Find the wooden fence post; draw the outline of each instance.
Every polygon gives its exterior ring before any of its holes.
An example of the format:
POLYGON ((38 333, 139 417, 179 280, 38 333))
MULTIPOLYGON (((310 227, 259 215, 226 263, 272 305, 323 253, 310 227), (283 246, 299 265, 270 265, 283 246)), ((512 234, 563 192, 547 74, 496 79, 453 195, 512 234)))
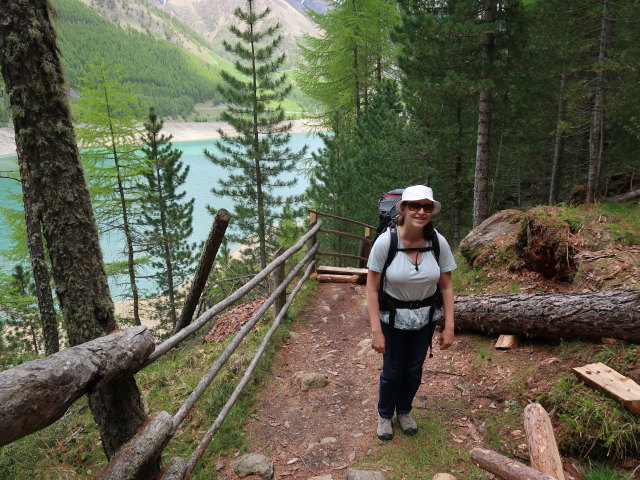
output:
MULTIPOLYGON (((270 290, 273 291, 284 281, 285 275, 285 261, 275 268, 270 277, 270 290)), ((278 315, 286 302, 286 289, 276 298, 273 307, 273 319, 277 318, 278 315)), ((273 256, 274 259, 280 256, 285 250, 283 246, 280 246, 273 256)))
MULTIPOLYGON (((317 223, 317 214, 315 210, 310 210, 310 220, 308 228, 308 230, 311 230, 317 223)), ((315 244, 317 239, 316 235, 312 235, 307 241, 307 252, 308 252, 312 249, 315 244)))
POLYGON ((228 211, 224 209, 220 209, 216 214, 211 230, 205 243, 186 299, 179 318, 172 333, 176 333, 190 324, 199 302, 214 261, 230 220, 230 215, 228 211))
MULTIPOLYGON (((365 237, 371 240, 368 242, 361 239, 360 244, 358 256, 368 258, 371 249, 372 243, 371 244, 372 229, 369 227, 365 227, 364 233, 364 237, 365 237)), ((359 268, 366 268, 366 260, 360 259, 358 264, 359 268)))

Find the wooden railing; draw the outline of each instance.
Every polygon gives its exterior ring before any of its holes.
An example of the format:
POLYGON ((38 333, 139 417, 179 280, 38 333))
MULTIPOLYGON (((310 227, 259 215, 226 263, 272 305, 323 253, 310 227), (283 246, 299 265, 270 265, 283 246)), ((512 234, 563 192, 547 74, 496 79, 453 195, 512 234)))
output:
POLYGON ((362 222, 356 221, 348 218, 325 213, 310 208, 310 217, 309 228, 312 228, 317 222, 318 217, 322 216, 342 221, 360 226, 364 228, 363 236, 358 235, 346 232, 324 229, 319 229, 317 233, 325 233, 342 237, 355 239, 359 241, 359 249, 357 255, 350 254, 339 252, 328 252, 318 251, 317 256, 328 256, 358 260, 358 266, 364 268, 373 243, 373 234, 375 227, 362 222))
POLYGON ((280 325, 289 307, 314 268, 318 246, 315 235, 321 231, 322 222, 314 220, 307 233, 293 246, 276 256, 271 263, 246 284, 222 301, 207 310, 189 325, 155 347, 151 333, 144 327, 133 327, 13 368, 0 373, 0 447, 44 428, 59 419, 78 398, 121 375, 134 373, 156 361, 268 278, 272 279, 273 291, 259 309, 234 337, 174 415, 163 411, 144 424, 133 438, 123 446, 96 478, 121 480, 138 477, 142 469, 161 454, 166 445, 241 342, 272 305, 281 306, 275 315, 273 322, 236 388, 188 460, 174 458, 158 479, 188 479, 209 444, 250 379, 273 334, 280 325), (285 277, 285 262, 306 245, 307 253, 285 277), (285 289, 303 272, 289 296, 285 289))

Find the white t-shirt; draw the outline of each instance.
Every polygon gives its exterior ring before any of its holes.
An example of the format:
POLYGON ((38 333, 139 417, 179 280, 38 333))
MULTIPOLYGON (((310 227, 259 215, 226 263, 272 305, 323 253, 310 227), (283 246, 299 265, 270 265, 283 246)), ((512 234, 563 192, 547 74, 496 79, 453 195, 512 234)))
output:
MULTIPOLYGON (((452 271, 457 268, 452 252, 445 238, 436 232, 440 248, 439 263, 435 259, 432 251, 423 252, 421 259, 416 266, 414 262, 416 252, 408 252, 412 259, 404 252, 398 251, 386 271, 384 285, 384 291, 396 299, 404 301, 416 301, 430 297, 435 293, 440 274, 452 271)), ((396 328, 408 330, 414 330, 422 328, 428 321, 429 306, 413 310, 405 309, 397 309, 395 323, 396 328)), ((382 272, 389 251, 390 241, 390 231, 386 230, 375 242, 370 253, 367 268, 373 271, 382 272)), ((381 312, 381 321, 389 324, 388 312, 381 312)), ((434 313, 434 320, 438 320, 442 314, 439 310, 434 313)), ((398 248, 403 248, 402 238, 398 234, 398 248)), ((425 247, 431 246, 431 241, 425 241, 425 247)))

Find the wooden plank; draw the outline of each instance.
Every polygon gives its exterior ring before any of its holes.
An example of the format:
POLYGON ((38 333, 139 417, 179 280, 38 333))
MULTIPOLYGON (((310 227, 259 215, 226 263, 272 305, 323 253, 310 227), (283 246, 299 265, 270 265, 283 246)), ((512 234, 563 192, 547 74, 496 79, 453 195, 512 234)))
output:
POLYGON ((506 350, 512 348, 518 344, 518 337, 515 335, 500 335, 495 345, 495 348, 501 350, 506 350))
POLYGON ((627 409, 636 414, 640 414, 640 385, 631 379, 622 375, 610 367, 602 363, 595 363, 580 367, 572 368, 575 374, 586 383, 608 394, 619 401, 624 404, 627 409))
POLYGON ((339 275, 323 274, 319 274, 316 280, 319 282, 347 283, 358 283, 362 278, 358 275, 339 275))
POLYGON ((539 403, 531 403, 524 408, 524 426, 526 441, 528 446, 531 466, 541 472, 550 475, 559 480, 565 480, 563 469, 563 464, 558 450, 550 417, 544 408, 539 403))
POLYGON ((613 338, 602 337, 601 339, 601 343, 611 345, 625 345, 625 341, 613 338))
POLYGON ((437 473, 433 478, 432 476, 432 480, 456 480, 456 476, 455 478, 453 475, 446 473, 437 473))
POLYGON ((316 270, 318 274, 329 274, 362 275, 366 276, 368 271, 366 268, 345 267, 323 266, 318 266, 316 270))

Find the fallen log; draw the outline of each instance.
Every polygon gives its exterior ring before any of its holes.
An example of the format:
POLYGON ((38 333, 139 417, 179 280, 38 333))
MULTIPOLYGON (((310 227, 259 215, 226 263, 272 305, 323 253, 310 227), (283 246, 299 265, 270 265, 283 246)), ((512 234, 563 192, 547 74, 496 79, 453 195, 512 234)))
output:
POLYGON ((539 403, 531 403, 524 408, 524 427, 527 445, 529 450, 531 466, 541 472, 550 475, 559 480, 565 480, 562 460, 559 453, 550 417, 544 408, 539 403))
POLYGON ((55 354, 25 363, 0 373, 0 446, 5 445, 34 432, 42 429, 59 419, 79 397, 96 389, 102 384, 136 372, 154 349, 153 335, 145 326, 137 326, 108 335, 61 351, 55 354))
POLYGON ((360 275, 345 275, 323 274, 319 274, 315 277, 318 282, 343 283, 358 283, 362 281, 360 275))
POLYGON ((472 460, 481 468, 505 480, 558 480, 551 476, 534 469, 508 457, 499 454, 490 450, 479 448, 473 448, 470 454, 472 460))
POLYGON ((574 293, 495 295, 476 295, 456 296, 455 307, 456 328, 461 330, 478 331, 490 334, 508 334, 547 338, 576 338, 592 340, 599 340, 603 337, 613 337, 633 343, 640 343, 640 290, 612 290, 578 294, 574 293))

